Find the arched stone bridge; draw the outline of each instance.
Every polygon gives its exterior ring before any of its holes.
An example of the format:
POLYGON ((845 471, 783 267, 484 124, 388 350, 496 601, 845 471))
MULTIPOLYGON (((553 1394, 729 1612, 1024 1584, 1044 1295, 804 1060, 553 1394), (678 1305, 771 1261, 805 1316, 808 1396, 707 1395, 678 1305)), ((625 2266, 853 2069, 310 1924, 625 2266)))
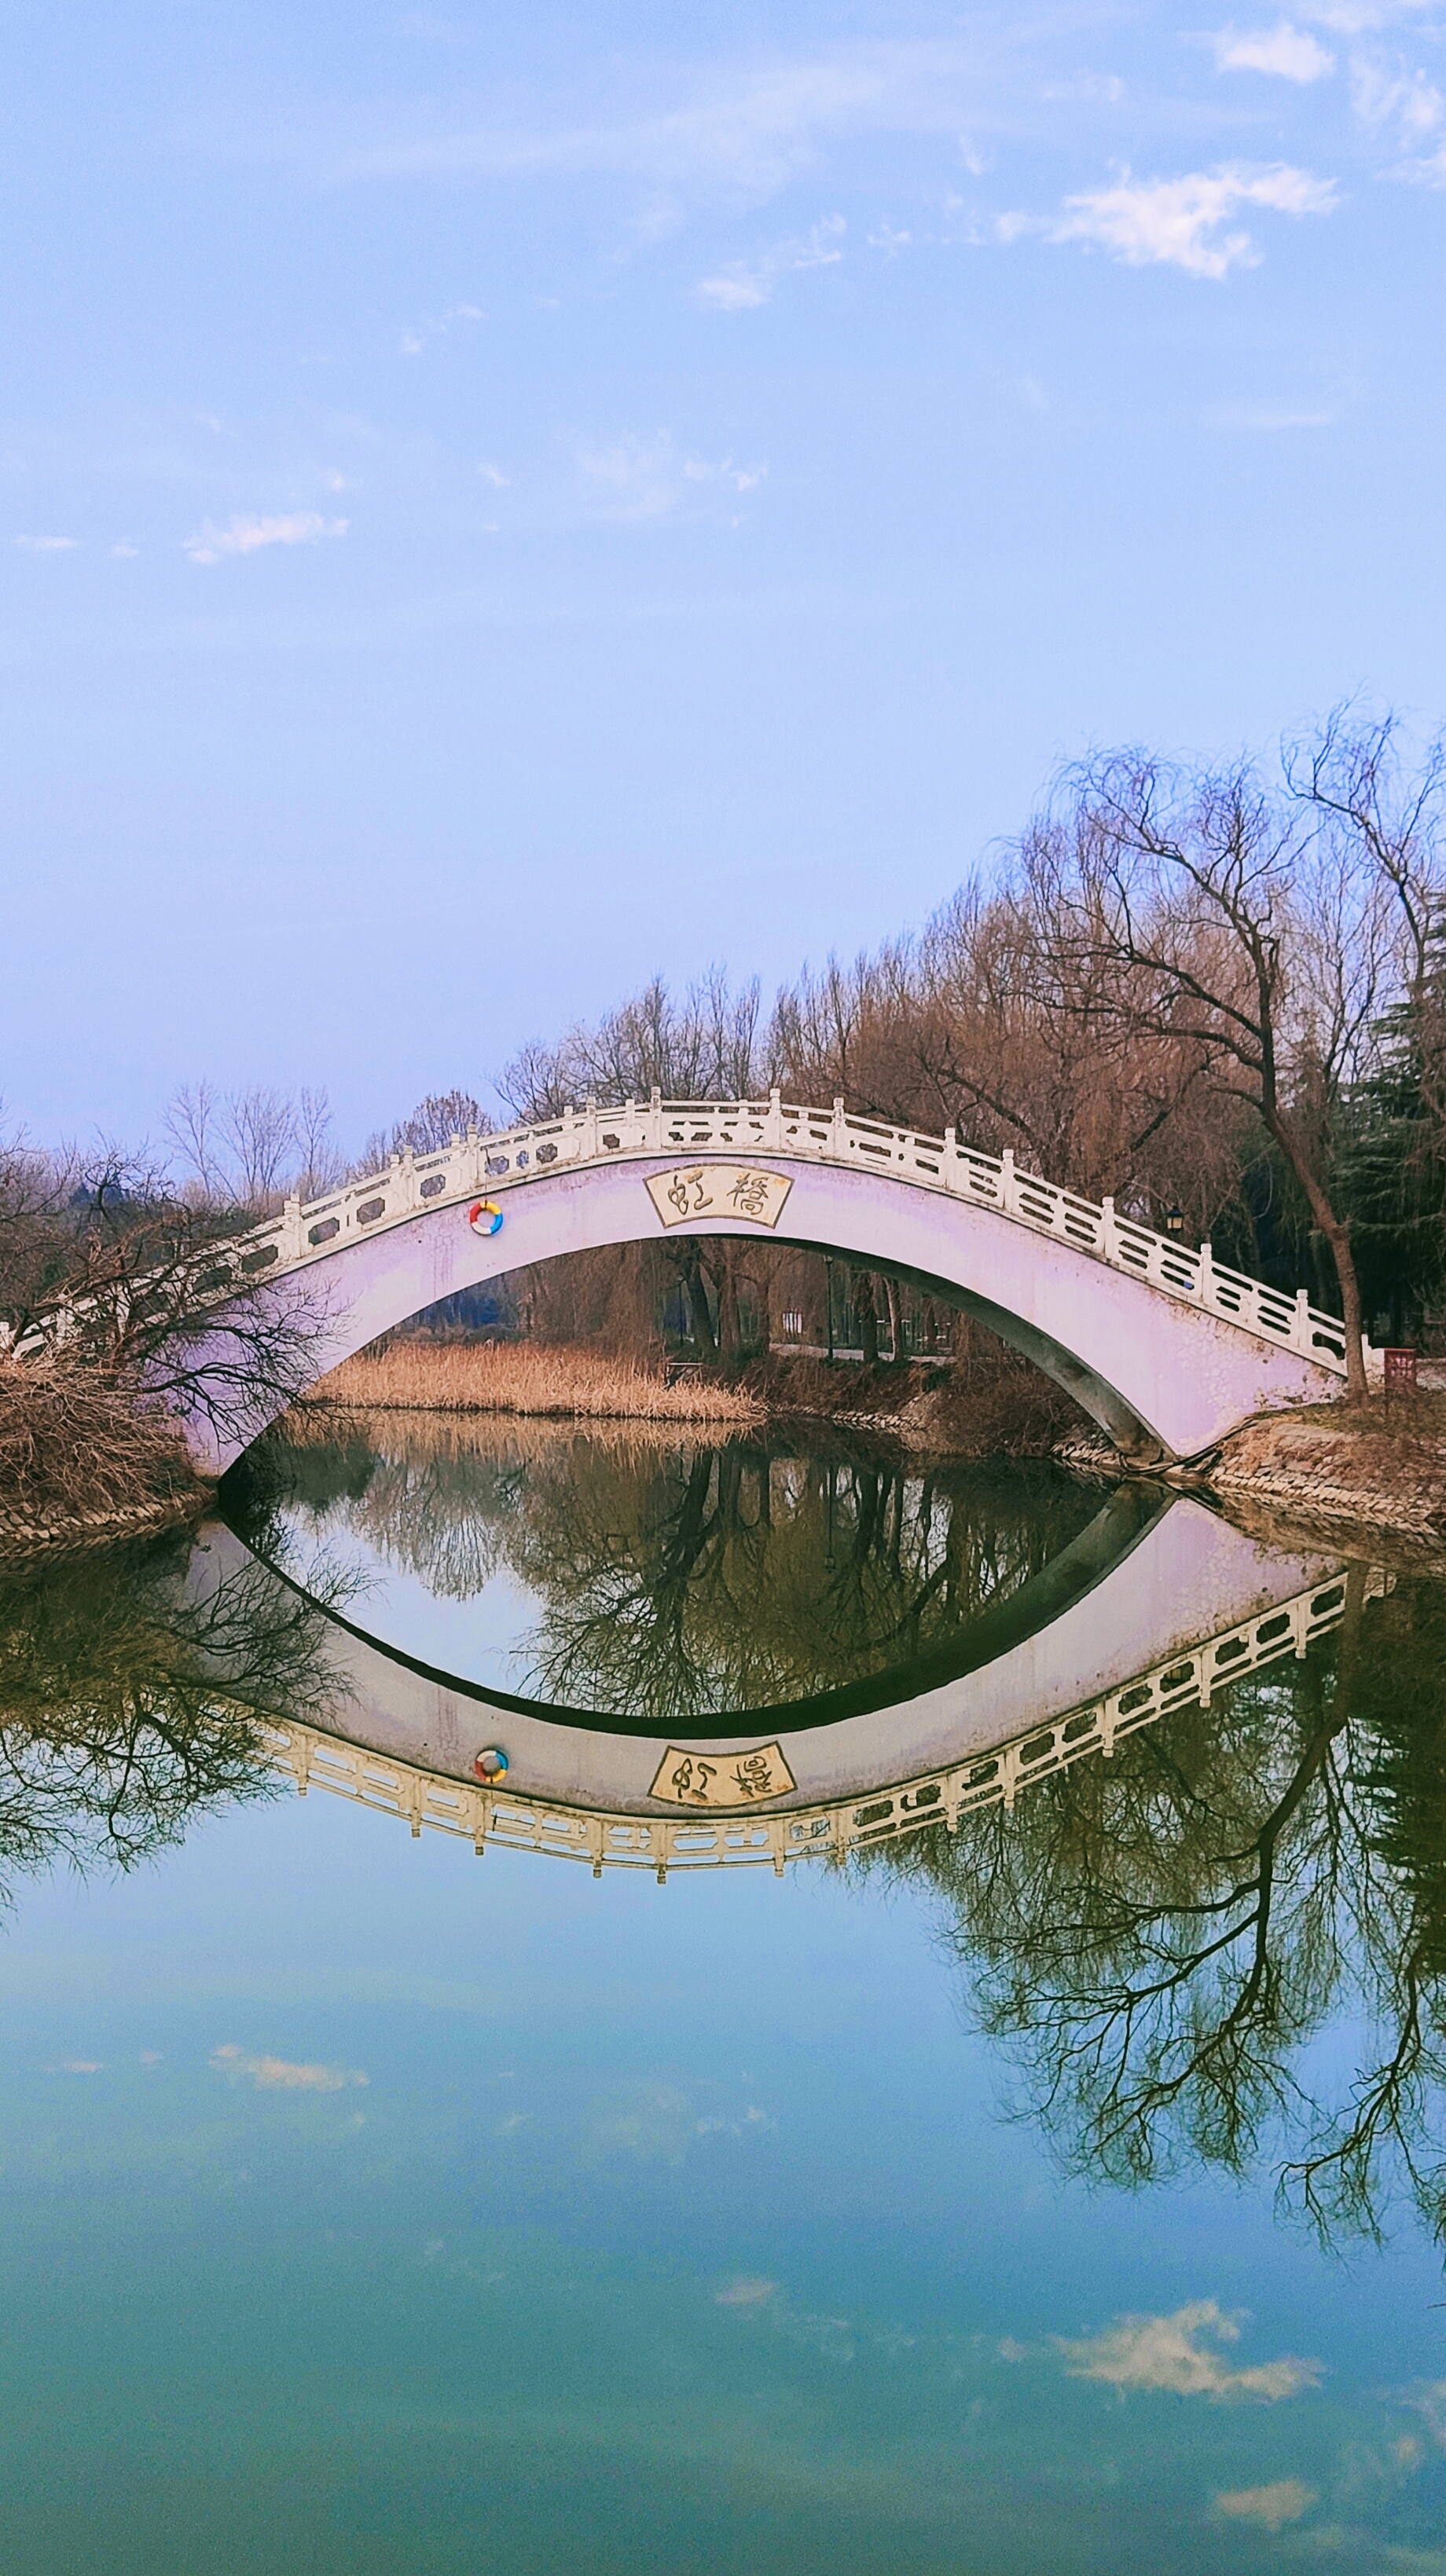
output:
MULTIPOLYGON (((899 1272, 976 1316, 1068 1389, 1123 1451, 1148 1461, 1198 1456, 1255 1411, 1338 1396, 1345 1380, 1339 1320, 1213 1262, 1208 1245, 1195 1250, 1017 1168, 1013 1159, 848 1114, 785 1104, 776 1092, 762 1102, 595 1105, 500 1135, 469 1134, 430 1154, 394 1157, 384 1170, 308 1204, 294 1200, 246 1240, 239 1269, 283 1297, 303 1284, 323 1312, 317 1371, 329 1368, 436 1300, 534 1262, 677 1231, 705 1236, 761 1234, 899 1272)), ((192 1439, 210 1466, 229 1465, 244 1441, 216 1434, 198 1409, 192 1439)))

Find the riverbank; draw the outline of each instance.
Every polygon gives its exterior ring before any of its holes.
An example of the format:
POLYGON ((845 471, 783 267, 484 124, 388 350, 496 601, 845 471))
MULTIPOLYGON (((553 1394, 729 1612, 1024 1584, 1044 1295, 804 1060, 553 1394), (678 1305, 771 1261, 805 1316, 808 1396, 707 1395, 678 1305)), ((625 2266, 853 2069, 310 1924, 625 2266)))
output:
POLYGON ((11 1559, 114 1542, 186 1522, 206 1507, 213 1489, 195 1474, 176 1424, 137 1401, 134 1390, 93 1370, 75 1369, 55 1360, 37 1363, 0 1362, 0 1558, 11 1559))
POLYGON ((378 1350, 359 1354, 320 1379, 295 1411, 491 1413, 597 1422, 612 1420, 743 1428, 788 1418, 817 1419, 891 1438, 910 1450, 937 1456, 1048 1456, 1062 1437, 1089 1427, 1073 1401, 1003 1346, 944 1368, 925 1362, 835 1363, 779 1352, 752 1361, 731 1379, 700 1369, 668 1382, 661 1369, 577 1346, 449 1342, 400 1338, 378 1350))
POLYGON ((1446 1393, 1423 1391, 1261 1416, 1234 1433, 1210 1459, 1200 1462, 1201 1478, 1228 1504, 1235 1498, 1327 1524, 1376 1524, 1446 1549, 1446 1393))

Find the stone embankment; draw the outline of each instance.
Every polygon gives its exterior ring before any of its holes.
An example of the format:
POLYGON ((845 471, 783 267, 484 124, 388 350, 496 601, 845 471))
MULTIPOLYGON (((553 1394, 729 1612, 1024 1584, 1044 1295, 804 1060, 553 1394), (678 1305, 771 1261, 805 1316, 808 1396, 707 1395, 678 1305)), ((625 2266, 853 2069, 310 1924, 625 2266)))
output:
MULTIPOLYGON (((1338 1404, 1261 1415, 1240 1428, 1210 1454, 1155 1473, 1172 1485, 1216 1495, 1230 1510, 1243 1507, 1344 1533, 1353 1528, 1391 1531, 1430 1549, 1446 1551, 1446 1394, 1424 1390, 1416 1395, 1376 1396, 1359 1405, 1338 1404)), ((1118 1473, 1120 1460, 1099 1438, 1087 1437, 1059 1443, 1055 1453, 1064 1463, 1089 1472, 1118 1473)))
POLYGON ((98 1511, 75 1511, 50 1520, 33 1518, 0 1504, 0 1563, 21 1561, 44 1555, 62 1554, 158 1534, 166 1528, 183 1525, 197 1516, 197 1496, 145 1500, 131 1506, 98 1511))

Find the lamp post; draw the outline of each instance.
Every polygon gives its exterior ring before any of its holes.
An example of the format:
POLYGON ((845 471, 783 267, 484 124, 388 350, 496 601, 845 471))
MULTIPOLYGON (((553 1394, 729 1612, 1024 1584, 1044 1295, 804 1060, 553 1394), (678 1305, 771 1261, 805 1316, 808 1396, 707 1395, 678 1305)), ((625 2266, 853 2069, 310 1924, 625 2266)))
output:
POLYGON ((1176 1205, 1172 1204, 1165 1215, 1165 1230, 1170 1237, 1177 1240, 1183 1237, 1185 1226, 1184 1212, 1176 1205))

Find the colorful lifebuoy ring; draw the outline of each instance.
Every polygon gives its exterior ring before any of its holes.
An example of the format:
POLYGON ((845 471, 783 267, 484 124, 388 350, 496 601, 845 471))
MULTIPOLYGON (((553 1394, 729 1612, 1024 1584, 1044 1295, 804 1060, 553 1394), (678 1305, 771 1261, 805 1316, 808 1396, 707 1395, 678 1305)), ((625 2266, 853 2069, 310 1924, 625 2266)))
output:
POLYGON ((468 1221, 472 1230, 482 1236, 494 1236, 501 1229, 503 1222, 503 1213, 496 1203, 489 1199, 478 1199, 468 1210, 468 1221))
POLYGON ((474 1762, 474 1775, 484 1781, 494 1781, 507 1773, 510 1766, 506 1752, 497 1747, 488 1747, 477 1753, 474 1762))

